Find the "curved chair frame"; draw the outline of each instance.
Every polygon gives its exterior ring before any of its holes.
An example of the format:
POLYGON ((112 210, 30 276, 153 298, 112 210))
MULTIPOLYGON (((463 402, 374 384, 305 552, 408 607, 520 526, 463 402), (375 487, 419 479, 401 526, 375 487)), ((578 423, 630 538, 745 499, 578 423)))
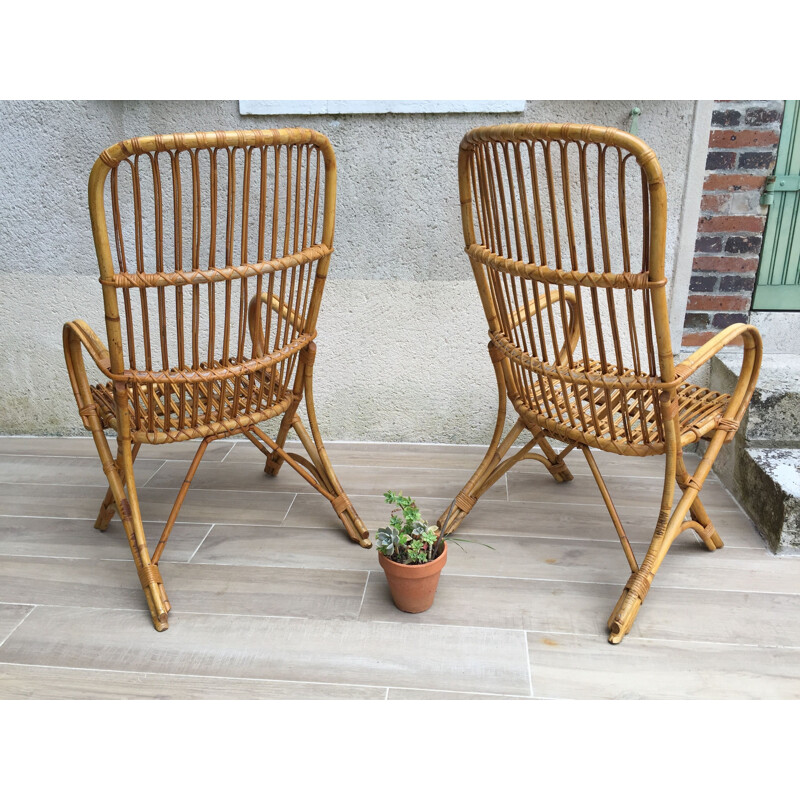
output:
POLYGON ((120 516, 156 630, 165 631, 170 607, 158 563, 197 468, 210 441, 241 433, 266 455, 265 473, 275 476, 285 461, 330 502, 352 541, 370 548, 369 534, 339 482, 327 456, 315 414, 312 385, 317 317, 333 244, 336 190, 336 161, 329 139, 310 129, 283 129, 180 134, 129 139, 107 148, 96 161, 89 178, 89 208, 104 300, 108 348, 81 319, 64 325, 64 349, 68 373, 84 427, 91 432, 110 486, 94 527, 105 531, 116 509, 120 516), (149 553, 134 476, 134 462, 142 443, 162 444, 199 438, 200 444, 154 551, 149 553), (153 187, 154 231, 143 231, 143 184, 146 171, 153 187), (133 211, 120 200, 118 169, 124 163, 132 171, 133 211), (135 270, 129 270, 125 257, 124 211, 131 215, 133 228, 135 270), (258 207, 258 257, 247 259, 248 221, 258 207), (200 363, 207 342, 199 342, 202 294, 208 296, 208 360, 200 363), (91 387, 83 357, 84 348, 109 383, 91 387), (211 214, 208 262, 201 263, 201 214, 211 214), (210 200, 203 200, 200 153, 210 158, 210 200), (290 428, 295 430, 309 458, 284 450, 290 428), (116 262, 112 256, 105 199, 109 175, 116 262), (180 156, 191 161, 191 192, 181 187, 180 156), (275 440, 259 429, 258 423, 283 415, 275 440), (104 429, 115 429, 118 453, 114 459, 104 429), (248 178, 261 166, 260 197, 248 178), (305 397, 310 435, 297 413, 305 397), (224 230, 224 267, 214 264, 224 230), (155 256, 145 253, 146 235, 155 238, 155 256), (175 253, 174 270, 164 267, 169 246, 175 253), (135 364, 137 347, 145 351, 145 370, 135 364), (178 364, 170 365, 170 349, 177 340, 178 364), (267 151, 272 152, 273 184, 269 184, 267 151), (234 282, 238 282, 239 308, 230 298, 234 282), (141 325, 137 328, 134 301, 141 303, 141 325), (166 185, 170 170, 172 202, 169 209, 166 185), (232 255, 241 234, 240 264, 232 255), (189 195, 192 212, 187 215, 181 206, 189 195), (192 235, 184 248, 186 218, 192 235), (282 234, 284 255, 277 255, 282 234), (149 256, 156 268, 144 268, 149 256), (220 302, 224 313, 214 316, 220 302), (216 202, 222 192, 227 203, 216 202), (271 218, 265 209, 273 202, 271 218))
POLYGON ((608 621, 610 642, 618 644, 630 629, 658 569, 675 538, 687 529, 696 532, 710 551, 722 547, 722 541, 698 496, 722 445, 733 438, 755 388, 761 360, 761 338, 755 327, 738 323, 722 331, 680 364, 673 363, 664 272, 666 228, 666 191, 661 168, 653 151, 638 138, 613 128, 572 124, 520 124, 474 128, 461 141, 458 164, 464 240, 489 326, 489 349, 500 393, 497 421, 486 456, 438 524, 449 533, 458 527, 483 493, 516 463, 525 458, 541 461, 559 483, 573 479, 563 458, 576 446, 585 456, 616 529, 632 572, 608 621), (666 455, 662 499, 652 541, 640 565, 637 561, 591 451, 592 447, 628 456, 666 455), (595 147, 599 164, 618 153, 621 173, 632 156, 642 173, 642 269, 637 272, 632 266, 624 178, 618 181, 617 215, 623 244, 622 269, 610 259, 609 190, 602 176, 592 185, 586 154, 595 147), (744 344, 741 374, 732 395, 721 395, 685 381, 725 346, 737 341, 744 344), (624 326, 616 316, 613 294, 625 296, 628 327, 639 367, 630 369, 619 356, 624 326), (709 440, 707 449, 694 474, 688 474, 681 448, 702 438, 709 440), (588 359, 590 316, 594 318, 601 365, 588 359), (549 215, 554 233, 550 268, 543 229, 549 215), (504 438, 507 397, 519 416, 504 438), (532 435, 530 442, 509 455, 512 445, 526 428, 532 435), (577 174, 570 171, 570 152, 579 153, 577 174), (609 312, 602 322, 597 310, 607 298, 609 312), (582 236, 585 262, 580 264, 577 246, 582 236), (644 309, 637 328, 633 306, 644 309), (548 440, 564 444, 557 453, 548 440), (673 510, 676 483, 681 494, 673 510), (555 307, 562 325, 553 324, 555 307), (558 154, 561 172, 552 166, 558 154), (530 452, 538 444, 542 454, 530 452))

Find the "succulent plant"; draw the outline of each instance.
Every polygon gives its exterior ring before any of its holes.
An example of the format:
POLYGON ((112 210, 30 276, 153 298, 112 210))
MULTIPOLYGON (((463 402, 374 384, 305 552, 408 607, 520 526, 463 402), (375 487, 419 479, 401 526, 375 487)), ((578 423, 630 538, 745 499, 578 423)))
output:
POLYGON ((403 564, 419 564, 428 562, 440 555, 442 548, 437 526, 431 526, 421 518, 421 514, 416 504, 411 498, 395 492, 387 491, 384 495, 386 502, 396 506, 388 526, 377 530, 375 540, 378 551, 391 560, 403 564))

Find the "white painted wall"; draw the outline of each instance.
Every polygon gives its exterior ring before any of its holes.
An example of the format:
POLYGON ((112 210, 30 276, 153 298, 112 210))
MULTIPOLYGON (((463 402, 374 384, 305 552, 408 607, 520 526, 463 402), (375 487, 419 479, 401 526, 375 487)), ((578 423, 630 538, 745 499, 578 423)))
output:
POLYGON ((695 117, 694 101, 527 101, 524 113, 378 114, 308 116, 241 116, 238 101, 202 102, 16 102, 0 102, 0 176, 0 276, 0 433, 82 433, 60 349, 63 321, 83 317, 104 337, 103 310, 86 204, 86 186, 91 165, 103 147, 130 136, 181 131, 298 126, 315 128, 331 138, 337 155, 339 184, 335 246, 319 323, 319 351, 315 368, 317 405, 324 434, 331 440, 433 441, 465 443, 487 442, 493 425, 496 384, 486 350, 486 325, 463 244, 457 189, 457 150, 464 132, 478 125, 526 121, 580 122, 627 128, 631 106, 642 107, 638 134, 653 147, 663 166, 669 198, 667 264, 670 276, 679 251, 682 211, 695 117))

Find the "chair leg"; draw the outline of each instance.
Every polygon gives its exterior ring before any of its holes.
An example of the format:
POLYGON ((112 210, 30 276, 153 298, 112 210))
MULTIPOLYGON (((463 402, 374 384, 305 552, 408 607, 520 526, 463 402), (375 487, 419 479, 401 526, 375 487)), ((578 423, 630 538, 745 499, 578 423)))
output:
POLYGON ((458 494, 451 505, 439 518, 437 525, 445 533, 452 533, 459 527, 481 496, 518 461, 525 459, 534 459, 543 463, 557 482, 564 482, 574 479, 562 457, 573 445, 556 454, 540 428, 531 428, 532 439, 512 456, 506 458, 508 451, 527 426, 520 418, 503 439, 506 416, 507 394, 502 366, 503 354, 490 343, 489 350, 495 371, 498 388, 498 407, 497 418, 492 438, 486 453, 476 471, 458 494), (544 455, 528 453, 537 444, 541 447, 544 455))
POLYGON ((170 607, 158 566, 152 564, 146 542, 138 501, 133 468, 132 449, 129 440, 122 439, 118 440, 119 464, 112 459, 111 451, 98 419, 96 426, 92 425, 92 433, 115 504, 124 528, 154 625, 157 631, 165 631, 168 627, 167 617, 170 607))
POLYGON ((349 498, 342 488, 327 455, 316 417, 313 394, 313 365, 316 349, 312 342, 301 354, 301 363, 294 389, 296 400, 285 413, 275 442, 255 425, 243 432, 267 457, 265 472, 274 476, 286 461, 293 469, 330 502, 350 538, 366 549, 372 546, 367 528, 355 510, 349 498), (294 429, 308 455, 308 459, 294 453, 287 453, 283 445, 290 427, 294 429), (303 395, 305 399, 310 435, 296 412, 303 395))
MULTIPOLYGON (((170 606, 158 568, 151 562, 144 533, 133 471, 133 448, 131 442, 129 420, 126 413, 120 413, 118 435, 118 458, 114 460, 95 404, 93 400, 83 361, 81 345, 72 328, 64 326, 64 349, 68 373, 83 424, 91 433, 129 544, 137 571, 156 630, 161 631, 168 629, 167 616, 170 606)), ((118 408, 126 409, 128 400, 125 383, 116 383, 113 388, 118 408)))
MULTIPOLYGON (((111 489, 109 488, 103 501, 96 520, 94 526, 97 530, 106 531, 116 511, 114 497, 111 489)), ((131 457, 134 464, 141 445, 137 442, 133 445, 131 457)), ((120 464, 119 440, 118 447, 116 463, 120 464)))
MULTIPOLYGON (((692 518, 698 525, 695 529, 708 549, 712 551, 724 547, 723 542, 704 507, 698 495, 692 504, 689 512, 692 518)), ((676 479, 678 484, 683 491, 690 486, 691 477, 686 468, 682 452, 678 452, 676 479)))
MULTIPOLYGON (((280 448, 284 448, 285 442, 300 402, 300 396, 296 401, 289 407, 282 418, 278 433, 276 437, 276 442, 280 448)), ((267 458, 265 463, 264 472, 272 477, 277 476, 285 460, 278 452, 273 450, 267 458)))
MULTIPOLYGON (((691 529, 699 533, 709 550, 714 550, 723 545, 698 497, 699 493, 727 434, 726 430, 719 430, 714 434, 704 457, 693 475, 689 475, 685 468, 680 450, 676 447, 667 450, 667 464, 661 508, 652 541, 639 569, 631 575, 608 621, 610 632, 609 641, 613 644, 619 643, 630 630, 657 571, 673 542, 681 532, 691 529), (679 473, 682 495, 675 509, 671 512, 674 489, 679 473), (691 513, 692 520, 685 520, 687 513, 691 513)), ((672 425, 666 425, 667 430, 671 431, 672 425)))
POLYGON ((309 437, 299 418, 294 416, 292 425, 299 437, 328 493, 333 508, 351 539, 357 542, 363 547, 368 548, 372 546, 367 528, 355 510, 350 500, 340 484, 327 455, 317 421, 313 393, 313 367, 316 350, 315 344, 311 343, 308 348, 308 360, 305 366, 304 379, 304 390, 306 410, 311 436, 309 437))

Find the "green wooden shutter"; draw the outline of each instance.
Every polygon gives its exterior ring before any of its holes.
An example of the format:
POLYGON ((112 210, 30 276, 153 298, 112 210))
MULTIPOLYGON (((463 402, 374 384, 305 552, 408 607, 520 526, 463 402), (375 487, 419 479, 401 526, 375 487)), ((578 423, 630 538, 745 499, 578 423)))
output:
POLYGON ((766 202, 770 205, 764 236, 756 287, 753 299, 753 310, 800 310, 800 100, 786 101, 774 177, 769 179, 762 202, 766 202))

